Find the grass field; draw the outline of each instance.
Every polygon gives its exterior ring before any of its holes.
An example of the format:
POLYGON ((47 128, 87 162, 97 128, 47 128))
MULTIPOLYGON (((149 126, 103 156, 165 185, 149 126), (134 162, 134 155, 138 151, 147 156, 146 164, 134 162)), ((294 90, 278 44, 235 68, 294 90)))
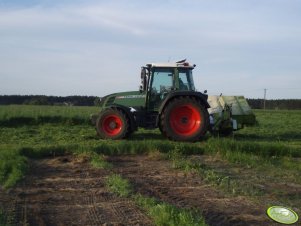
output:
MULTIPOLYGON (((207 184, 227 195, 236 197, 244 196, 255 202, 265 199, 264 205, 275 204, 287 205, 300 211, 301 198, 301 111, 255 111, 258 122, 257 126, 245 128, 236 132, 230 137, 213 137, 208 133, 203 141, 194 143, 182 143, 169 141, 162 137, 158 130, 153 131, 141 130, 135 133, 127 140, 116 141, 100 140, 96 137, 95 129, 89 123, 89 115, 98 111, 96 107, 10 106, 0 106, 0 183, 3 188, 7 189, 15 186, 26 177, 30 169, 30 159, 41 159, 47 157, 60 156, 68 154, 83 155, 89 156, 92 166, 100 168, 107 168, 114 171, 114 164, 105 161, 107 156, 144 154, 165 161, 171 162, 171 170, 178 170, 188 173, 196 173, 207 184)), ((3 210, 0 209, 0 222, 3 217, 3 210)), ((170 208, 168 204, 165 208, 170 208)))

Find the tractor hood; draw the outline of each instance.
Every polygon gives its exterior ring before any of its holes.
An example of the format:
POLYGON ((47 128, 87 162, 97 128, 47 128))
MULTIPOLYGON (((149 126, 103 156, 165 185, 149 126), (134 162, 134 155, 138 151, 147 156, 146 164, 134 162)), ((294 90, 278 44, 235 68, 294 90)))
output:
POLYGON ((106 96, 101 99, 101 107, 103 108, 108 107, 115 104, 117 105, 121 105, 134 108, 135 109, 139 109, 145 106, 145 104, 146 94, 139 91, 131 91, 127 92, 123 92, 111 94, 106 96))

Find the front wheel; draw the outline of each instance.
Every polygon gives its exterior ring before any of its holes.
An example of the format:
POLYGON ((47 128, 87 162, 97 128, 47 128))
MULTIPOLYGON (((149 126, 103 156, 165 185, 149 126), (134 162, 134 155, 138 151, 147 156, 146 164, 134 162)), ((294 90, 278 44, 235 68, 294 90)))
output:
POLYGON ((180 97, 174 99, 170 101, 164 109, 160 119, 160 125, 165 136, 172 140, 181 141, 196 141, 203 137, 207 131, 209 123, 209 116, 207 110, 198 100, 193 97, 180 97))
POLYGON ((96 129, 99 136, 104 139, 120 139, 125 138, 128 133, 129 128, 129 124, 127 116, 121 111, 115 108, 111 108, 103 111, 98 118, 96 124, 96 129))

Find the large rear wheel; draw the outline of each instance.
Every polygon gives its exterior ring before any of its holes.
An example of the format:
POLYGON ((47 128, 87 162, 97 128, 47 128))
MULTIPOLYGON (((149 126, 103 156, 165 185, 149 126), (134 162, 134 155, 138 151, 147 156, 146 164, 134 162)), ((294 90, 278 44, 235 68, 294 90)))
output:
POLYGON ((129 128, 129 124, 127 116, 121 111, 115 108, 111 108, 103 111, 98 118, 96 124, 96 128, 97 132, 101 138, 106 139, 121 139, 127 136, 129 128))
POLYGON ((162 129, 164 135, 173 140, 182 141, 196 141, 203 137, 207 131, 209 123, 209 116, 206 108, 198 100, 193 97, 187 97, 182 97, 176 98, 170 101, 164 109, 160 119, 160 126, 162 129))

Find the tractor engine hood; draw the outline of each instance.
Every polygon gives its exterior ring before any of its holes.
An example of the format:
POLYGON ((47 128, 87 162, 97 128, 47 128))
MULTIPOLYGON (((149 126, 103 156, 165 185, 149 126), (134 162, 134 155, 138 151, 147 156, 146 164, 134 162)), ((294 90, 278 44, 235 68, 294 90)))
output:
POLYGON ((135 109, 139 109, 143 107, 144 108, 146 95, 142 93, 139 91, 129 91, 127 92, 123 92, 111 94, 102 98, 101 101, 101 107, 103 108, 108 107, 115 104, 117 105, 121 105, 134 108, 135 109))

